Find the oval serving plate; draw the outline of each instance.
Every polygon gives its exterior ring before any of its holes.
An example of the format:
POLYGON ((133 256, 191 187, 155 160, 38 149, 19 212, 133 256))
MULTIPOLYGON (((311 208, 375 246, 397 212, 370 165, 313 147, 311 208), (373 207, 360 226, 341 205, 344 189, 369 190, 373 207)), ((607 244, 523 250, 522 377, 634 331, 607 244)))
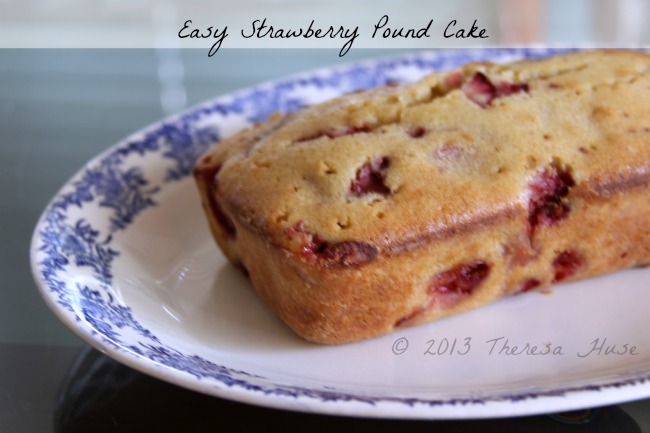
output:
POLYGON ((190 174, 193 162, 210 144, 277 111, 286 112, 353 90, 390 82, 413 80, 433 70, 449 69, 474 60, 510 61, 516 58, 546 56, 554 49, 504 49, 429 52, 309 73, 224 96, 139 132, 104 152, 81 169, 52 200, 39 221, 32 237, 31 267, 44 300, 60 320, 82 339, 120 362, 148 374, 200 392, 244 402, 285 409, 345 415, 414 418, 480 418, 544 413, 615 403, 650 396, 650 334, 641 331, 650 325, 646 292, 650 269, 634 269, 553 289, 552 297, 530 292, 472 312, 369 341, 337 347, 316 346, 301 340, 285 327, 257 297, 246 279, 225 261, 211 239, 190 174))

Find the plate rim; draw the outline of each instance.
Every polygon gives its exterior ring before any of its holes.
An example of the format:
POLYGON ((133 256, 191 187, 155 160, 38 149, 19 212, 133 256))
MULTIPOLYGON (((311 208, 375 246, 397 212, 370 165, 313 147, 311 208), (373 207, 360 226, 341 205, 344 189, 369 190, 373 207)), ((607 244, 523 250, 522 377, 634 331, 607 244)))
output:
MULTIPOLYGON (((40 230, 44 224, 48 212, 67 187, 82 176, 87 169, 100 163, 110 155, 133 140, 159 128, 165 124, 177 122, 184 118, 243 96, 284 84, 322 75, 348 72, 355 68, 378 68, 381 63, 412 61, 429 55, 433 57, 439 56, 440 50, 422 51, 322 68, 290 75, 277 80, 271 80, 202 102, 181 112, 154 122, 120 140, 92 158, 64 183, 50 200, 38 220, 32 234, 30 246, 30 267, 39 292, 49 308, 64 325, 84 341, 119 362, 141 372, 186 388, 222 398, 269 407, 319 413, 332 413, 349 416, 433 419, 488 418, 506 416, 541 414, 553 410, 570 410, 592 405, 627 401, 650 396, 650 370, 636 377, 615 382, 591 386, 561 388, 549 392, 517 393, 498 398, 457 398, 434 400, 412 398, 371 396, 365 399, 361 396, 332 393, 329 399, 326 394, 321 393, 316 397, 298 393, 275 394, 264 390, 254 390, 203 377, 199 379, 189 373, 155 361, 139 353, 112 345, 96 336, 90 324, 62 308, 44 278, 37 259, 41 238, 40 230), (606 389, 611 398, 603 400, 602 393, 606 389)), ((445 50, 449 54, 496 52, 522 57, 531 52, 552 52, 556 49, 542 48, 445 50)))

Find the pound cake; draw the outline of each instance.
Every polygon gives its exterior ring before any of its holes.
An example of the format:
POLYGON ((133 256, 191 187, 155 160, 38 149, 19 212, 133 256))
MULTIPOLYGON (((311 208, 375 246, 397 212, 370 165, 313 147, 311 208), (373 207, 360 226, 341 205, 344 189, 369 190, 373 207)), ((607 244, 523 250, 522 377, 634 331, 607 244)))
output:
POLYGON ((229 261, 245 270, 257 292, 288 325, 308 341, 331 344, 351 342, 379 336, 401 328, 464 312, 510 295, 559 283, 650 263, 650 55, 633 51, 586 51, 510 64, 473 63, 453 71, 434 73, 414 83, 386 86, 347 95, 285 115, 279 115, 216 144, 197 162, 194 173, 212 233, 229 261))

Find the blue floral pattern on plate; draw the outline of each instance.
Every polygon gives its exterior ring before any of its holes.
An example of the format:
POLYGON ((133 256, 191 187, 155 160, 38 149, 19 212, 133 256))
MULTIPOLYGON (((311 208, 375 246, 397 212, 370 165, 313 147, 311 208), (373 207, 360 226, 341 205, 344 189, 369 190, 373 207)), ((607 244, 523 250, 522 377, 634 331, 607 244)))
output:
POLYGON ((538 49, 500 49, 496 50, 450 51, 423 53, 311 73, 244 91, 232 96, 219 98, 159 124, 120 143, 97 158, 64 187, 47 208, 35 231, 32 249, 33 270, 44 296, 57 315, 89 342, 109 349, 110 354, 137 367, 143 360, 191 375, 198 380, 213 380, 224 386, 258 394, 313 399, 325 402, 356 402, 373 406, 379 403, 395 403, 407 406, 422 405, 428 406, 485 404, 491 401, 518 401, 582 391, 596 391, 604 387, 622 387, 648 380, 645 375, 634 376, 602 385, 500 395, 480 395, 461 398, 435 399, 359 394, 338 391, 327 386, 310 388, 277 384, 261 376, 229 367, 177 349, 141 325, 129 307, 121 304, 111 291, 114 259, 122 254, 113 241, 114 235, 127 229, 141 214, 158 205, 157 195, 169 184, 183 179, 190 175, 194 161, 221 136, 220 122, 234 115, 245 119, 248 124, 262 121, 275 112, 289 112, 317 100, 324 91, 342 93, 396 81, 416 78, 430 71, 449 69, 471 61, 491 59, 508 60, 515 58, 544 56, 558 50, 538 49), (84 217, 84 211, 90 208, 103 209, 107 219, 99 224, 84 217), (143 168, 142 160, 154 158, 161 173, 149 173, 143 168), (85 275, 83 282, 68 278, 69 273, 85 275))

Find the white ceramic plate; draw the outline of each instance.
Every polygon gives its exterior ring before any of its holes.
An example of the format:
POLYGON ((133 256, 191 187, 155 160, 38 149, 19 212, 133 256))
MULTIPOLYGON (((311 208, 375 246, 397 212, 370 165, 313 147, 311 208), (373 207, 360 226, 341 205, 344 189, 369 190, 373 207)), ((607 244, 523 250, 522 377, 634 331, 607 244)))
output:
POLYGON ((43 296, 54 313, 76 334, 111 357, 148 374, 208 394, 272 407, 336 414, 413 418, 465 418, 509 416, 557 411, 615 403, 650 396, 650 350, 648 281, 650 269, 635 269, 554 289, 551 295, 529 292, 482 309, 366 342, 336 347, 317 346, 301 340, 280 322, 257 297, 245 278, 225 261, 210 237, 189 172, 194 160, 212 142, 279 110, 288 111, 338 94, 391 81, 412 80, 431 70, 451 68, 471 60, 510 60, 517 57, 546 55, 549 50, 485 50, 458 52, 432 52, 311 73, 223 97, 132 136, 91 161, 54 197, 35 229, 31 252, 33 272, 43 296))

